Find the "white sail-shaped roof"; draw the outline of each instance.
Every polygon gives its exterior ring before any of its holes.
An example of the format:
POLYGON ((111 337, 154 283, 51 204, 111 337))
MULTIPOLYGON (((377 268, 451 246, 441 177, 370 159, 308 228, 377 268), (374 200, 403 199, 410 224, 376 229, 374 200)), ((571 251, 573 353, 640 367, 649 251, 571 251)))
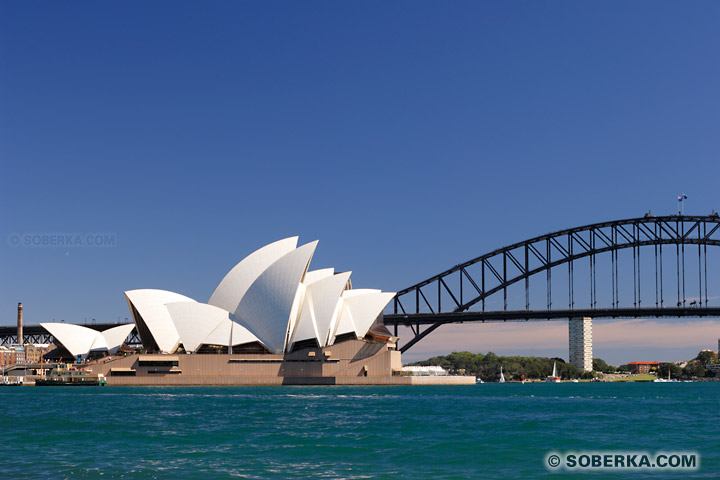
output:
POLYGON ((303 282, 305 285, 309 285, 317 281, 334 275, 334 268, 326 268, 324 269, 320 269, 306 272, 303 282))
POLYGON ((329 329, 337 313, 338 302, 352 272, 345 272, 316 280, 308 285, 300 317, 292 339, 292 343, 316 338, 319 346, 324 347, 327 342, 329 329))
POLYGON ((291 337, 291 345, 297 342, 312 339, 316 339, 319 337, 314 316, 314 312, 312 294, 308 287, 305 292, 305 293, 300 315, 295 326, 294 331, 291 337))
POLYGON ((393 292, 375 292, 362 295, 352 296, 344 299, 344 305, 349 311, 352 317, 352 322, 355 328, 355 332, 358 339, 363 338, 375 321, 395 295, 393 292))
POLYGON ((305 297, 307 289, 307 285, 303 282, 299 284, 291 310, 287 330, 287 340, 284 349, 289 352, 290 343, 293 333, 297 327, 301 312, 302 307, 305 301, 305 297))
MULTIPOLYGON (((145 289, 125 292, 139 334, 146 348, 173 353, 181 342, 189 353, 195 351, 203 344, 226 346, 257 342, 272 352, 280 353, 290 350, 296 343, 314 339, 320 347, 332 345, 338 335, 352 334, 361 339, 394 294, 367 289, 352 290, 349 271, 337 275, 332 267, 308 271, 309 264, 318 242, 312 242, 297 248, 298 237, 290 237, 273 243, 253 252, 231 269, 216 288, 207 304, 200 304, 188 297, 168 291, 145 289)), ((127 336, 117 332, 118 341, 110 341, 107 337, 91 339, 90 347, 99 350, 110 350, 127 336)))
POLYGON ((95 338, 88 352, 105 352, 109 351, 107 342, 103 335, 99 331, 98 334, 95 338))
MULTIPOLYGON (((177 349, 180 342, 180 336, 166 307, 166 303, 186 302, 197 303, 193 299, 170 291, 151 289, 139 289, 125 292, 129 305, 137 310, 161 352, 172 353, 177 349)), ((139 320, 133 314, 136 324, 139 320)))
POLYGON ((237 322, 231 314, 229 319, 223 321, 206 337, 202 343, 208 345, 228 346, 231 344, 234 346, 255 342, 259 342, 258 338, 237 322))
POLYGON ((334 331, 330 333, 327 345, 333 345, 337 336, 338 336, 354 332, 355 328, 349 308, 345 304, 345 302, 341 299, 338 304, 338 313, 335 320, 334 331))
POLYGON ((336 337, 342 335, 350 333, 354 333, 357 338, 363 338, 376 319, 395 294, 390 292, 382 292, 376 289, 355 289, 343 291, 340 309, 338 316, 336 325, 332 327, 328 345, 332 345, 336 337))
MULTIPOLYGON (((218 327, 223 320, 229 320, 231 316, 230 313, 220 308, 211 305, 199 303, 179 302, 180 303, 168 303, 166 306, 180 337, 180 343, 182 343, 186 352, 195 352, 200 345, 204 343, 209 334, 218 327)), ((228 337, 225 341, 230 341, 228 337)))
POLYGON ((86 356, 90 350, 95 340, 101 333, 96 330, 78 325, 63 323, 41 323, 40 325, 44 328, 75 357, 82 356, 86 356))
POLYGON ((86 327, 79 325, 60 323, 40 323, 46 330, 75 357, 85 357, 90 351, 106 351, 112 354, 116 353, 119 348, 124 342, 134 327, 134 324, 126 324, 111 328, 102 332, 86 327))
POLYGON ((342 293, 342 297, 337 307, 338 311, 334 320, 330 327, 329 332, 328 345, 332 345, 334 342, 336 337, 345 334, 355 332, 355 326, 352 320, 352 315, 349 309, 345 305, 345 299, 360 295, 364 295, 372 293, 380 293, 382 290, 374 289, 354 289, 352 290, 346 290, 342 293))
POLYGON ((333 285, 333 288, 340 287, 340 294, 333 303, 330 293, 320 302, 316 303, 316 320, 321 340, 320 347, 326 347, 330 338, 331 330, 336 323, 341 311, 342 301, 342 295, 351 275, 351 272, 346 272, 335 275, 332 279, 336 279, 337 283, 333 285))
POLYGON ((277 353, 283 353, 286 344, 288 329, 291 322, 291 314, 298 306, 296 299, 300 284, 307 269, 318 242, 314 241, 298 248, 286 254, 271 265, 261 273, 248 289, 234 313, 239 322, 260 339, 268 348, 277 353))
POLYGON ((105 340, 108 350, 110 354, 115 354, 125 341, 135 326, 134 324, 124 324, 105 330, 101 332, 102 336, 105 340))
POLYGON ((250 254, 235 266, 222 280, 209 299, 208 304, 221 308, 229 312, 235 312, 242 299, 250 287, 267 268, 282 257, 295 249, 299 238, 295 236, 274 242, 250 254))

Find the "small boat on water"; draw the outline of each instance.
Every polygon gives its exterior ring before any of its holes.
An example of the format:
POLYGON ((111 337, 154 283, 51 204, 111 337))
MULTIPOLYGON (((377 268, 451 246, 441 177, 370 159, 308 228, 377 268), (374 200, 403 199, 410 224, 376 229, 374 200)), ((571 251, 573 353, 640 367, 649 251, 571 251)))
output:
POLYGON ((501 366, 500 370, 500 374, 499 383, 505 383, 505 378, 503 372, 503 367, 501 366))
POLYGON ((36 386, 106 386, 107 382, 103 374, 94 374, 87 370, 77 368, 69 364, 59 364, 47 375, 34 381, 36 386))
POLYGON ((560 383, 561 378, 557 376, 556 366, 556 362, 554 362, 552 375, 547 377, 546 380, 547 383, 560 383))
POLYGON ((652 381, 656 383, 676 382, 677 382, 677 379, 671 379, 670 374, 672 372, 668 371, 668 377, 667 379, 660 377, 657 378, 652 381))

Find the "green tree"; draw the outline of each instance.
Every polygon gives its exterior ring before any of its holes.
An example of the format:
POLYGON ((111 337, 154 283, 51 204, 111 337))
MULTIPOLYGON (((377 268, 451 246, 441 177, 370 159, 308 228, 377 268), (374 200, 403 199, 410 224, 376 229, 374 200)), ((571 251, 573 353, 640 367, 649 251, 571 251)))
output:
POLYGON ((573 365, 569 363, 557 363, 557 370, 558 376, 564 379, 574 379, 580 377, 583 372, 573 365))
POLYGON ((714 351, 705 350, 698 353, 696 360, 700 362, 704 365, 711 363, 718 363, 718 356, 714 351))
POLYGON ((512 356, 499 356, 492 352, 485 354, 465 352, 454 352, 448 355, 433 357, 429 359, 412 363, 410 365, 430 366, 437 365, 455 374, 460 370, 464 369, 466 374, 478 376, 484 381, 495 381, 499 379, 501 365, 506 379, 520 380, 524 374, 526 379, 543 379, 551 375, 554 362, 557 366, 557 375, 564 379, 583 378, 593 378, 592 372, 583 372, 560 358, 512 356))
POLYGON ((597 358, 593 358, 593 371, 605 373, 613 373, 617 370, 614 366, 608 365, 603 359, 597 358))
POLYGON ((664 363, 659 366, 658 372, 658 376, 662 378, 667 378, 669 372, 671 378, 679 378, 683 374, 683 370, 679 367, 672 363, 664 363))
POLYGON ((687 364, 682 370, 683 374, 689 377, 704 377, 706 373, 705 369, 704 364, 697 361, 692 361, 687 364))

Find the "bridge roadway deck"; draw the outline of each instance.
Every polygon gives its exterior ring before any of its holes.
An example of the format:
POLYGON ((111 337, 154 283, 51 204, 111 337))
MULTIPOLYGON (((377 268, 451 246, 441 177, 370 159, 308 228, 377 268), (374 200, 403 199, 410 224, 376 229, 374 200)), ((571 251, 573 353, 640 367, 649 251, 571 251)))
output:
POLYGON ((720 307, 695 307, 635 308, 626 308, 546 310, 478 311, 439 313, 403 314, 384 314, 384 322, 386 326, 410 326, 459 323, 474 323, 516 321, 533 321, 552 320, 583 317, 589 317, 594 319, 605 318, 639 318, 678 317, 720 317, 720 307))

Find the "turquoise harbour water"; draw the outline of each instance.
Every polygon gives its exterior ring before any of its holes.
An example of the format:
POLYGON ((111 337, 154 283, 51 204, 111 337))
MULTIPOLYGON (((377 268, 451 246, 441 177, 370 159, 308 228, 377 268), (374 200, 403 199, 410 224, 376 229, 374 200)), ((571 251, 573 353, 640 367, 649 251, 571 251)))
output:
POLYGON ((456 479, 469 478, 507 479, 526 478, 720 478, 720 383, 569 384, 485 384, 473 386, 397 387, 30 387, 0 388, 0 408, 2 423, 0 474, 5 478, 124 478, 128 479, 229 478, 312 478, 343 479, 366 478, 456 479), (698 471, 550 472, 544 466, 544 457, 550 450, 637 451, 695 451, 702 457, 698 471))

